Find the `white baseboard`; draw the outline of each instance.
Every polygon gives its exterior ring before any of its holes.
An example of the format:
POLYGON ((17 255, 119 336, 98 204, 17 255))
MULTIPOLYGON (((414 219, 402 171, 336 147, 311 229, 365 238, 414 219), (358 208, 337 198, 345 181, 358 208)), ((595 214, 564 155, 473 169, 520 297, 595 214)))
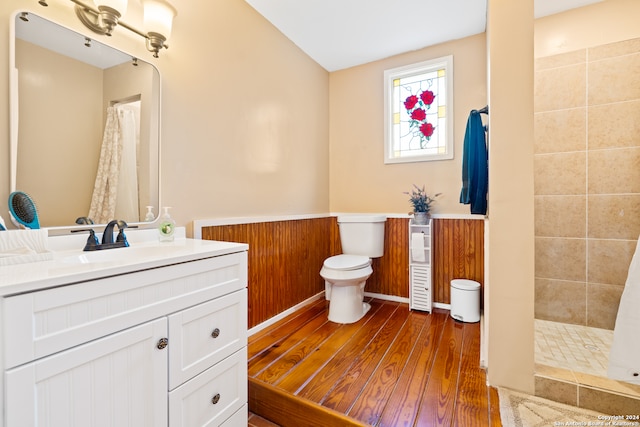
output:
POLYGON ((450 311, 451 307, 450 304, 449 304, 434 302, 433 305, 434 309, 435 308, 445 309, 450 311))
POLYGON ((323 291, 296 305, 261 323, 253 327, 248 330, 248 337, 275 323, 301 308, 314 302, 324 297, 325 292, 323 291))
MULTIPOLYGON (((325 292, 323 291, 296 305, 261 323, 253 327, 248 330, 248 337, 268 327, 303 307, 312 303, 324 297, 325 292)), ((365 296, 385 300, 409 304, 409 298, 375 293, 365 292, 365 296)), ((433 303, 433 307, 450 310, 450 304, 438 303, 433 303)))
POLYGON ((368 297, 372 297, 378 299, 397 302, 409 304, 409 298, 388 295, 376 293, 369 292, 365 292, 364 295, 368 297))

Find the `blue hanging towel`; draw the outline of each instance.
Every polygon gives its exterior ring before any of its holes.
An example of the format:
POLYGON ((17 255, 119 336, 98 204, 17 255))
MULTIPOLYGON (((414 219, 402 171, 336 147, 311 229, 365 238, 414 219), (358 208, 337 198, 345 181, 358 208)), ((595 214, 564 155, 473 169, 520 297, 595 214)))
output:
POLYGON ((485 135, 485 129, 480 114, 477 110, 472 110, 468 119, 467 124, 464 141, 462 169, 462 188, 460 196, 460 203, 466 204, 470 204, 471 214, 480 214, 485 215, 487 210, 488 170, 488 154, 485 135))

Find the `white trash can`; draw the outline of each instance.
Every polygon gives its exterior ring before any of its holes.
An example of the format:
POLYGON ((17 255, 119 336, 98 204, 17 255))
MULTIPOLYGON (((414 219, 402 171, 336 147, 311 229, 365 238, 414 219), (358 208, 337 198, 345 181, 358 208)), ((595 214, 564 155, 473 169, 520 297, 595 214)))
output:
POLYGON ((472 323, 480 321, 480 290, 481 286, 478 282, 466 279, 454 279, 451 281, 450 298, 450 313, 451 317, 462 322, 472 323))

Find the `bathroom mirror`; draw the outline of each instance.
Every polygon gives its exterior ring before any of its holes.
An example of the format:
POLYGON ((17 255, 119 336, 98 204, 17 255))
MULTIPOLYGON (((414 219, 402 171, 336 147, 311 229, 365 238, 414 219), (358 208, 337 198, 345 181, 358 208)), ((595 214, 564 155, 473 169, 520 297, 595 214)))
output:
POLYGON ((90 217, 97 224, 103 224, 112 219, 121 219, 131 224, 145 221, 149 205, 156 219, 159 212, 159 158, 160 82, 159 72, 153 65, 29 12, 16 13, 12 34, 13 54, 10 60, 11 92, 11 191, 24 191, 35 200, 41 227, 74 227, 79 217, 90 217))

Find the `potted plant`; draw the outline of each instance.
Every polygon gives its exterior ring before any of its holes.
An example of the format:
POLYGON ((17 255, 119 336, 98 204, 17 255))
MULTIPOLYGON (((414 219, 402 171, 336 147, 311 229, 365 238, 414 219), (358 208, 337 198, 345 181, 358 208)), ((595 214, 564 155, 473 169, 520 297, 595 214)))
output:
POLYGON ((441 193, 438 193, 433 196, 429 196, 426 192, 424 186, 421 188, 414 184, 411 192, 403 192, 410 196, 409 200, 414 210, 408 214, 414 216, 414 224, 423 225, 427 224, 429 217, 429 213, 431 209, 431 205, 441 193))

